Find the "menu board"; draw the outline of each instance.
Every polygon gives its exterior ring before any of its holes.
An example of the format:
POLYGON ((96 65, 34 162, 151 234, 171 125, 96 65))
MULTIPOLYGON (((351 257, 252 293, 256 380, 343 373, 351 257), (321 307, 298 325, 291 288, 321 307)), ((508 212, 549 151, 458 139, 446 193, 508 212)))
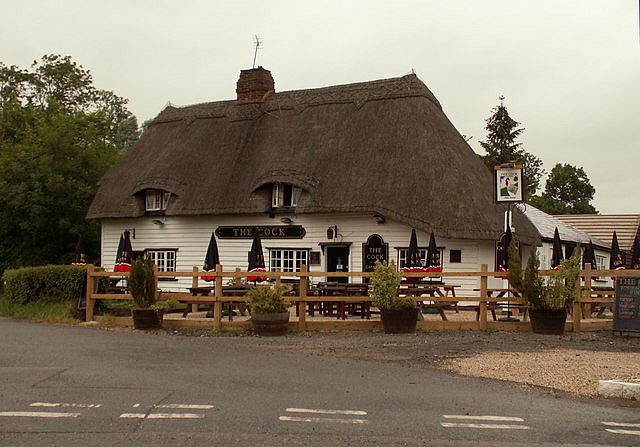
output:
POLYGON ((616 282, 615 310, 614 315, 614 331, 640 331, 640 277, 618 277, 616 282))

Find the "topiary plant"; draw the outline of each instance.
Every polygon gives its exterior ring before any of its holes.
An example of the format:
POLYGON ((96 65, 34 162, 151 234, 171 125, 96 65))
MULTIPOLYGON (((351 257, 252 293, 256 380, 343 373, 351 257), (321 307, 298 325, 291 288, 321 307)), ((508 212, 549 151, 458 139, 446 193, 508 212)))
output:
POLYGON ((580 266, 579 249, 575 250, 572 257, 563 261, 558 269, 550 272, 548 279, 539 276, 539 261, 535 245, 532 249, 524 272, 522 269, 520 257, 513 241, 509 248, 509 278, 511 286, 520 293, 524 300, 533 309, 544 310, 563 309, 574 301, 575 293, 575 288, 580 272, 580 266))
POLYGON ((395 264, 393 261, 389 264, 376 261, 375 268, 370 281, 369 295, 372 299, 372 303, 377 307, 381 309, 391 309, 416 308, 415 301, 410 297, 398 297, 398 289, 403 277, 401 272, 396 271, 395 264))
POLYGON ((280 313, 286 312, 288 309, 288 303, 282 298, 283 288, 281 287, 271 287, 266 285, 253 288, 248 291, 252 313, 257 314, 280 313))
POLYGON ((154 263, 149 257, 139 259, 134 262, 129 273, 128 284, 129 290, 133 298, 136 307, 142 309, 149 309, 157 302, 157 294, 154 270, 154 263))

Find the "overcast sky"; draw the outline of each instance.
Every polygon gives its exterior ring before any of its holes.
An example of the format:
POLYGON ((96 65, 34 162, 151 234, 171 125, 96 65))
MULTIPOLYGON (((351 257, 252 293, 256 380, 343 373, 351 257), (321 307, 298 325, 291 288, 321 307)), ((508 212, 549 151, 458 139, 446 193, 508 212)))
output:
POLYGON ((414 70, 440 101, 448 117, 461 133, 471 137, 470 144, 476 152, 483 153, 479 144, 485 137, 484 122, 502 94, 511 116, 526 128, 521 140, 525 149, 542 159, 548 172, 558 162, 583 166, 596 190, 594 204, 601 213, 640 213, 640 56, 638 0, 429 1, 179 1, 51 1, 3 0, 1 6, 0 61, 25 67, 47 52, 68 55, 92 72, 96 86, 128 98, 130 107, 141 123, 157 114, 168 102, 179 105, 233 98, 240 69, 252 67, 254 33, 264 39, 257 63, 272 71, 277 91, 309 88, 401 76, 414 70))

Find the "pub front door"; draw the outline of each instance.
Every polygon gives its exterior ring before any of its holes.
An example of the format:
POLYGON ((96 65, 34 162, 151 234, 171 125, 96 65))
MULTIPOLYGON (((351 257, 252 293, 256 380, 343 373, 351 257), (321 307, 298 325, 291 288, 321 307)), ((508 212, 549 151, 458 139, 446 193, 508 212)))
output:
MULTIPOLYGON (((327 272, 349 272, 349 246, 328 246, 326 249, 326 254, 327 272)), ((328 281, 342 282, 344 283, 349 282, 347 277, 327 277, 328 281)))

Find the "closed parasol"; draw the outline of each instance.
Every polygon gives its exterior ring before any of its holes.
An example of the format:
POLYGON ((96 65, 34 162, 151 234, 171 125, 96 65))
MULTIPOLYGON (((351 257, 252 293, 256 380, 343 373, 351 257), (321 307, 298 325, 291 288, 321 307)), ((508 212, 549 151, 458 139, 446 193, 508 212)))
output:
MULTIPOLYGON (((252 244, 251 249, 248 256, 248 272, 266 272, 265 265, 261 241, 257 229, 254 229, 254 236, 252 244)), ((256 282, 261 282, 266 280, 266 276, 248 276, 246 280, 256 282)))
MULTIPOLYGON (((215 271, 216 265, 220 264, 220 260, 219 255, 217 244, 214 233, 212 232, 210 240, 206 254, 203 268, 204 272, 210 272, 215 271)), ((216 276, 202 275, 202 279, 206 281, 215 281, 216 276)))

